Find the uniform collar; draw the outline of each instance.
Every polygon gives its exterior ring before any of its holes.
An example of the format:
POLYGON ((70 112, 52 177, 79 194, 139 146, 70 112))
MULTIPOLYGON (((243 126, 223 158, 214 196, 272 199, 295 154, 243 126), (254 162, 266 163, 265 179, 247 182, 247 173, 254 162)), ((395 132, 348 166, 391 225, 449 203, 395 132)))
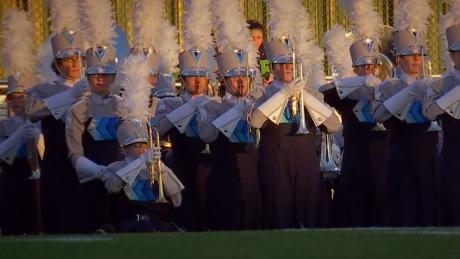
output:
POLYGON ((409 85, 418 79, 422 78, 420 76, 416 77, 414 77, 404 72, 401 67, 398 66, 396 69, 396 71, 397 77, 405 82, 409 85))
POLYGON ((124 160, 127 164, 128 164, 137 159, 138 158, 133 157, 129 155, 125 155, 124 160))
POLYGON ((223 100, 229 103, 234 104, 238 102, 240 100, 242 100, 246 97, 239 97, 235 96, 228 92, 225 92, 225 95, 223 96, 223 100))
POLYGON ((450 69, 448 72, 449 74, 453 76, 458 80, 460 80, 460 71, 459 69, 453 68, 454 69, 450 69))
POLYGON ((282 89, 285 85, 286 84, 285 82, 279 81, 275 79, 272 83, 271 82, 272 87, 276 88, 278 90, 282 89))
POLYGON ((204 94, 192 96, 191 94, 186 91, 185 91, 182 96, 185 100, 185 101, 189 101, 191 99, 201 96, 205 95, 204 94))
POLYGON ((58 79, 57 81, 61 84, 71 87, 73 87, 76 82, 78 82, 78 80, 74 81, 67 79, 63 78, 65 77, 59 76, 58 75, 58 79))
POLYGON ((91 100, 96 103, 101 104, 105 104, 109 102, 112 97, 112 96, 111 92, 109 95, 105 96, 101 96, 97 94, 93 93, 91 93, 90 96, 91 100))

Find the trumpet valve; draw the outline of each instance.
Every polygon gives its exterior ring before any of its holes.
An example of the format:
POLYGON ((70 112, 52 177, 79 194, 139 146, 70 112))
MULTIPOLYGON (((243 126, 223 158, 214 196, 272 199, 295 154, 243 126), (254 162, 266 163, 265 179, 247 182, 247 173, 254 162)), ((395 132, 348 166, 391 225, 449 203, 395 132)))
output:
POLYGON ((297 115, 298 111, 298 100, 297 96, 293 96, 291 99, 291 111, 293 116, 297 115))

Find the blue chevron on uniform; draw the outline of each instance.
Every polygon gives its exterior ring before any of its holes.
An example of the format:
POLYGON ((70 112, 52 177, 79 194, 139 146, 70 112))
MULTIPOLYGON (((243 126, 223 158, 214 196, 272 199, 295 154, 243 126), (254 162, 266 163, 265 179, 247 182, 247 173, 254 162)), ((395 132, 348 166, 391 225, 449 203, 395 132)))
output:
POLYGON ((146 180, 137 180, 133 185, 133 191, 136 195, 137 196, 137 200, 142 201, 146 201, 147 199, 144 193, 145 185, 146 180))
POLYGON ((97 117, 93 118, 89 127, 89 131, 92 136, 94 140, 98 141, 109 140, 116 140, 116 132, 119 124, 121 120, 121 118, 117 117, 97 117))
POLYGON ((299 122, 299 120, 300 116, 298 112, 294 117, 291 112, 292 110, 292 103, 293 102, 289 101, 286 106, 283 112, 283 114, 280 120, 280 123, 287 124, 295 124, 299 122))
POLYGON ((251 131, 251 127, 250 126, 245 119, 240 119, 240 120, 235 128, 231 137, 230 140, 231 143, 254 143, 255 141, 254 132, 256 131, 251 131))
POLYGON ((371 101, 369 100, 360 100, 356 105, 353 110, 358 120, 359 121, 363 123, 377 123, 372 114, 371 103, 371 101))
POLYGON ((413 101, 408 112, 405 117, 405 121, 408 123, 412 124, 419 123, 425 123, 429 121, 424 117, 424 116, 422 113, 422 105, 420 101, 413 101))
POLYGON ((195 113, 191 119, 188 125, 187 126, 185 133, 187 137, 197 137, 199 136, 197 120, 197 114, 195 113))
POLYGON ((156 186, 156 184, 153 186, 151 185, 149 181, 146 181, 148 182, 144 184, 144 194, 147 200, 152 201, 156 200, 156 196, 154 192, 154 186, 156 186))

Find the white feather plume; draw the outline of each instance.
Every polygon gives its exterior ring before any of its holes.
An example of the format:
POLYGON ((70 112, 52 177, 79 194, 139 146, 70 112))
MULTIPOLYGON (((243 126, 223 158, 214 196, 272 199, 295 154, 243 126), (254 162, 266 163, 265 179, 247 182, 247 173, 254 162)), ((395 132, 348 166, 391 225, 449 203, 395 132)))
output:
POLYGON ((133 11, 134 40, 134 45, 142 47, 156 47, 154 44, 159 40, 157 39, 162 38, 163 31, 160 30, 160 27, 164 20, 164 18, 162 14, 164 9, 164 1, 154 0, 136 0, 133 11))
POLYGON ((79 16, 79 10, 77 1, 62 0, 48 0, 48 5, 50 9, 51 31, 59 33, 65 30, 69 30, 80 31, 81 27, 79 16))
POLYGON ((288 16, 291 22, 293 28, 292 37, 294 41, 296 54, 302 64, 303 68, 304 76, 308 82, 308 86, 317 89, 325 83, 324 77, 325 77, 323 66, 324 54, 323 49, 316 44, 315 38, 312 30, 313 26, 311 25, 309 13, 299 0, 291 0, 291 3, 288 8, 290 15, 288 16))
POLYGON ((394 26, 396 30, 410 30, 414 29, 415 31, 422 32, 422 34, 426 34, 427 29, 428 19, 433 14, 433 10, 431 8, 429 4, 429 0, 395 0, 394 26))
POLYGON ((335 69, 339 78, 353 76, 352 61, 348 50, 352 43, 351 37, 347 35, 343 27, 339 25, 335 25, 325 34, 324 39, 324 44, 326 49, 326 53, 329 64, 333 69, 335 69))
POLYGON ((441 45, 440 51, 442 54, 445 68, 449 70, 454 68, 454 65, 449 55, 448 48, 448 44, 446 35, 445 31, 448 27, 458 23, 460 23, 460 0, 450 0, 450 8, 448 12, 440 18, 440 22, 439 26, 441 42, 440 47, 441 45))
POLYGON ((317 88, 324 83, 324 75, 323 64, 324 54, 322 49, 316 44, 312 29, 310 22, 310 17, 306 9, 299 0, 289 0, 285 1, 273 0, 268 0, 267 3, 269 18, 268 25, 270 33, 270 39, 279 39, 286 36, 292 39, 294 43, 296 55, 301 61, 303 69, 303 74, 308 83, 308 87, 317 88))
POLYGON ((351 31, 355 34, 355 40, 367 37, 378 41, 380 38, 381 19, 379 14, 377 13, 373 4, 374 0, 340 0, 340 4, 346 11, 352 23, 351 27, 351 31))
POLYGON ((248 63, 249 67, 257 67, 257 51, 253 42, 252 42, 246 19, 241 9, 238 1, 218 0, 214 0, 212 9, 214 16, 214 25, 216 38, 216 42, 219 52, 232 51, 235 49, 239 49, 247 51, 248 55, 248 63))
POLYGON ((32 22, 28 18, 27 12, 14 9, 6 9, 4 15, 2 22, 2 32, 1 37, 3 45, 1 49, 2 58, 2 62, 5 68, 10 74, 23 73, 33 73, 36 60, 35 61, 34 42, 34 27, 32 22))
POLYGON ((137 118, 147 118, 149 115, 149 102, 151 87, 147 81, 150 71, 150 67, 146 58, 144 55, 139 54, 137 55, 131 55, 123 60, 122 66, 118 74, 121 86, 124 90, 123 95, 125 99, 123 103, 124 107, 125 115, 137 118))
POLYGON ((179 62, 178 57, 179 50, 179 46, 177 36, 178 38, 178 32, 175 26, 171 25, 169 21, 163 20, 160 26, 159 31, 161 31, 161 39, 158 40, 156 44, 158 54, 160 59, 159 66, 159 73, 171 73, 175 71, 179 62))
POLYGON ((211 0, 187 0, 185 6, 186 6, 184 20, 184 48, 187 49, 194 48, 203 49, 207 49, 213 45, 213 40, 211 35, 212 25, 212 17, 210 9, 211 4, 211 0))
POLYGON ((113 46, 114 43, 113 40, 116 36, 115 27, 115 23, 112 16, 114 16, 110 0, 81 0, 80 4, 81 20, 85 37, 89 42, 92 47, 96 47, 96 45, 106 45, 113 46))
POLYGON ((44 83, 45 82, 50 82, 50 83, 55 81, 59 79, 58 78, 56 74, 53 70, 52 68, 52 64, 54 61, 54 54, 52 50, 50 39, 47 39, 41 47, 38 53, 37 70, 37 76, 40 82, 44 83))
POLYGON ((294 9, 295 5, 293 4, 297 0, 288 0, 284 1, 274 0, 267 0, 266 2, 268 10, 268 14, 269 18, 267 23, 269 32, 269 40, 280 39, 284 36, 289 36, 294 34, 294 29, 295 25, 293 24, 293 20, 291 16, 292 15, 291 11, 294 9))

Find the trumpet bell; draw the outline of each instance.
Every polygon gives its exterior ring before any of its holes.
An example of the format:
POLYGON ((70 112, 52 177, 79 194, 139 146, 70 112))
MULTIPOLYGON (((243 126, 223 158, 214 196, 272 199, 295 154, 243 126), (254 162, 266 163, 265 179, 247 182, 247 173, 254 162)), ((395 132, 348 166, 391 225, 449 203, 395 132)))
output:
POLYGON ((377 67, 375 76, 381 80, 383 81, 394 77, 396 73, 395 71, 395 67, 393 63, 388 56, 384 55, 386 54, 379 53, 379 59, 380 63, 377 67))
POLYGON ((336 163, 333 158, 332 149, 332 134, 322 133, 321 149, 320 166, 320 171, 323 175, 324 180, 325 179, 331 179, 333 180, 337 178, 340 174, 341 169, 340 168, 336 163))

